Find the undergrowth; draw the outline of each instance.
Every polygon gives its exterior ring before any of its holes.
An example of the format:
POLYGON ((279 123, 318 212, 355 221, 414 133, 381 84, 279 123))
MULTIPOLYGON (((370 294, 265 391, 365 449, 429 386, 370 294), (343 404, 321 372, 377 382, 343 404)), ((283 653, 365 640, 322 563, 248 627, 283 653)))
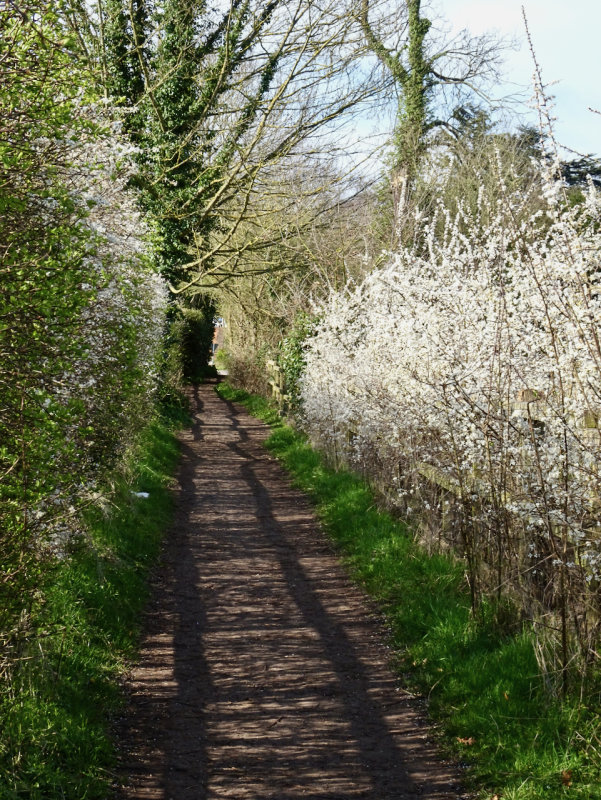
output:
POLYGON ((563 702, 548 693, 539 674, 531 629, 520 623, 511 608, 484 603, 476 619, 472 614, 462 563, 446 555, 429 555, 416 542, 409 528, 388 513, 378 510, 371 489, 352 473, 330 470, 301 434, 282 424, 276 413, 265 400, 221 384, 217 390, 223 398, 243 403, 252 413, 275 427, 266 445, 285 465, 297 486, 311 497, 323 525, 340 549, 352 574, 380 604, 390 625, 395 665, 406 684, 427 699, 428 711, 437 725, 442 749, 467 766, 466 781, 479 797, 511 800, 554 800, 569 798, 596 800, 601 798, 601 726, 597 707, 574 696, 563 702))
POLYGON ((84 800, 105 799, 114 778, 115 753, 110 734, 110 720, 122 701, 118 682, 128 659, 135 655, 138 640, 140 615, 147 596, 147 572, 158 555, 161 538, 171 518, 172 502, 169 487, 180 451, 172 429, 184 420, 175 410, 169 419, 157 419, 149 425, 133 461, 131 478, 120 478, 107 509, 94 508, 87 511, 86 530, 67 555, 44 571, 42 582, 30 608, 22 615, 18 659, 6 679, 7 689, 0 699, 0 800, 84 800))

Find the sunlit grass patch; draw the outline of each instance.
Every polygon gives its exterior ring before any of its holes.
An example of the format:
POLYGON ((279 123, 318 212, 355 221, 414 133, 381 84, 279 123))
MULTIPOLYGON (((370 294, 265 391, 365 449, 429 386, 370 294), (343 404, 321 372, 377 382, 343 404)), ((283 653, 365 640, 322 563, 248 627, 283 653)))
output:
POLYGON ((110 733, 110 720, 122 701, 118 682, 128 659, 136 654, 141 612, 147 597, 147 576, 150 565, 156 560, 162 536, 171 519, 172 505, 170 486, 179 451, 172 424, 157 419, 149 426, 132 465, 133 480, 120 479, 107 509, 89 509, 86 520, 86 532, 73 545, 67 557, 55 563, 48 571, 38 593, 27 609, 27 627, 21 647, 22 660, 7 683, 9 689, 0 700, 0 799, 105 800, 114 777, 115 752, 110 733), (148 492, 148 497, 135 496, 138 491, 148 492))
POLYGON ((281 418, 275 408, 264 398, 258 395, 251 395, 241 389, 236 389, 226 382, 217 384, 216 389, 217 394, 223 399, 229 402, 238 402, 243 404, 252 415, 262 420, 271 426, 281 424, 281 418))

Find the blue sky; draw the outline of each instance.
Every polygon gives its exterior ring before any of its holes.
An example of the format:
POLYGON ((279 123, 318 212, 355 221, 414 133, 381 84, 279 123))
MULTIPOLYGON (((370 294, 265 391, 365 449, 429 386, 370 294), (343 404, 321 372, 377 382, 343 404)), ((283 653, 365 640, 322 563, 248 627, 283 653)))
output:
POLYGON ((536 54, 542 73, 544 83, 558 82, 548 90, 555 95, 556 136, 559 143, 581 152, 601 155, 601 116, 588 111, 589 106, 601 110, 601 2, 597 0, 523 0, 466 0, 433 0, 432 7, 439 10, 454 29, 468 28, 474 35, 493 30, 517 40, 519 50, 507 52, 504 70, 505 82, 494 90, 498 97, 521 92, 525 105, 516 105, 516 110, 527 111, 526 105, 532 93, 530 89, 533 66, 525 35, 521 9, 524 5, 536 54))

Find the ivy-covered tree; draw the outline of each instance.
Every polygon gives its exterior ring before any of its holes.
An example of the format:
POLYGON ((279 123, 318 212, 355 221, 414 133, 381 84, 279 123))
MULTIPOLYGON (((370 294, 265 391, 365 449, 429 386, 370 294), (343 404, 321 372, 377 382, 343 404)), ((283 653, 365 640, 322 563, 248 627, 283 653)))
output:
MULTIPOLYGON (((352 23, 334 0, 328 0, 318 8, 309 0, 269 0, 234 0, 224 8, 198 0, 168 0, 152 4, 145 0, 103 0, 98 14, 89 12, 84 23, 80 14, 74 21, 83 41, 102 41, 102 53, 90 46, 85 52, 102 68, 108 96, 116 98, 125 109, 124 126, 139 149, 139 173, 136 179, 143 208, 152 216, 157 262, 176 294, 189 296, 215 286, 236 270, 232 262, 231 238, 242 224, 261 202, 272 211, 274 197, 281 203, 281 176, 296 157, 315 164, 313 175, 327 174, 318 165, 344 149, 340 136, 332 134, 325 149, 316 146, 315 137, 346 113, 377 94, 373 76, 354 68, 358 50, 347 42, 352 23)), ((245 249, 265 246, 265 242, 248 240, 245 249)))
POLYGON ((395 216, 398 222, 413 187, 427 144, 428 133, 442 126, 450 126, 450 115, 466 103, 466 96, 480 94, 481 82, 495 74, 500 51, 500 43, 488 35, 472 37, 465 31, 450 41, 446 41, 436 34, 431 20, 423 13, 422 0, 405 0, 401 3, 400 18, 392 28, 394 36, 390 36, 390 27, 379 0, 357 0, 355 14, 363 32, 367 46, 390 75, 397 94, 398 101, 391 153, 391 183, 395 216), (444 114, 445 96, 449 94, 451 107, 448 114, 444 114), (373 12, 380 12, 380 17, 373 19, 373 12))

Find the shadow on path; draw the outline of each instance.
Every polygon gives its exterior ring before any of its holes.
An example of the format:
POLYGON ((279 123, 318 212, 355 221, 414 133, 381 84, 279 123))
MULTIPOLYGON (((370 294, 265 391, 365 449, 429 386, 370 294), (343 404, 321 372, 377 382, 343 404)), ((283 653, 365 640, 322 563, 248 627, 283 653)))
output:
POLYGON ((154 590, 140 662, 129 681, 130 705, 122 728, 124 785, 118 797, 164 800, 246 800, 312 798, 316 800, 407 800, 418 797, 440 800, 460 797, 453 771, 436 760, 421 719, 387 667, 387 657, 378 620, 359 591, 351 585, 315 521, 306 499, 290 486, 280 467, 261 445, 268 429, 232 404, 223 403, 208 385, 196 390, 194 427, 183 435, 177 513, 154 590))

